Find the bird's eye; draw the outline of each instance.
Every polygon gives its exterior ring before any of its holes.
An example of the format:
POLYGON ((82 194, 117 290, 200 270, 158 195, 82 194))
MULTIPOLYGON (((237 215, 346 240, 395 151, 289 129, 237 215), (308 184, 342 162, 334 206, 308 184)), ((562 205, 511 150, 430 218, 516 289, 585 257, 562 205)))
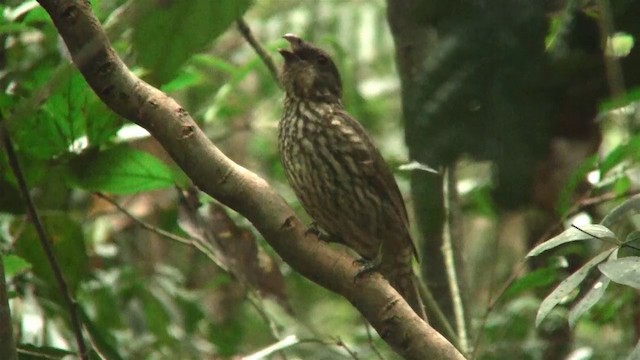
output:
POLYGON ((329 63, 329 58, 327 56, 323 55, 319 55, 317 59, 318 64, 321 65, 325 65, 329 63))

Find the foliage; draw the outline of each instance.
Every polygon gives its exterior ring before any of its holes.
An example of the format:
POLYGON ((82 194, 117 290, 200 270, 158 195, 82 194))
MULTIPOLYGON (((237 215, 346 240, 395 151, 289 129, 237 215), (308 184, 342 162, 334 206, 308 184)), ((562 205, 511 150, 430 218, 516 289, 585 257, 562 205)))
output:
MULTIPOLYGON (((113 114, 101 102, 70 63, 48 15, 33 1, 10 0, 0 5, 5 66, 0 73, 0 115, 16 148, 21 166, 72 295, 76 298, 82 322, 96 357, 109 359, 229 357, 254 354, 276 357, 278 351, 292 358, 394 358, 391 351, 346 301, 292 272, 238 214, 219 208, 209 197, 187 198, 173 187, 187 187, 189 181, 148 134, 113 114), (237 257, 229 256, 224 242, 209 241, 226 236, 239 246, 237 257), (147 229, 123 213, 123 209, 147 225, 147 229), (115 209, 98 192, 123 206, 115 209), (268 276, 250 278, 268 266, 268 276), (185 216, 185 201, 196 203, 185 216)), ((399 90, 393 44, 387 27, 384 1, 153 1, 93 0, 92 7, 109 34, 114 48, 136 74, 174 97, 197 118, 208 136, 233 160, 265 177, 298 211, 299 206, 283 175, 274 143, 282 95, 272 75, 234 27, 234 21, 243 14, 270 55, 285 44, 280 35, 293 31, 335 53, 345 86, 345 105, 375 137, 387 161, 407 171, 397 173, 401 189, 407 194, 410 171, 431 171, 428 164, 408 162, 403 143, 399 90)), ((627 287, 638 288, 639 257, 637 224, 627 220, 629 212, 637 210, 639 197, 632 197, 611 211, 610 202, 594 204, 593 217, 608 213, 600 224, 576 225, 529 251, 529 255, 545 259, 510 285, 489 313, 485 301, 473 301, 468 311, 475 320, 486 314, 486 325, 475 323, 471 332, 484 336, 476 357, 489 359, 511 357, 539 359, 544 356, 545 344, 535 329, 568 320, 576 333, 577 345, 595 343, 596 355, 632 352, 631 325, 622 318, 633 318, 634 293, 627 287), (609 328, 626 347, 599 337, 599 329, 609 328), (568 259, 579 253, 582 265, 572 268, 568 259), (541 302, 542 292, 560 280, 560 284, 541 302), (566 314, 560 305, 575 302, 566 314)), ((7 160, 4 150, 0 154, 0 249, 9 290, 14 327, 21 329, 17 341, 22 358, 62 358, 74 349, 70 320, 7 160)), ((635 134, 638 90, 633 88, 602 103, 605 140, 600 153, 577 165, 555 207, 565 216, 580 207, 574 195, 587 178, 599 174, 589 195, 625 198, 638 187, 637 172, 640 136, 635 134)), ((513 255, 503 248, 496 252, 481 239, 495 238, 501 211, 491 198, 496 185, 489 166, 466 159, 459 163, 462 212, 467 225, 470 292, 491 300, 513 266, 502 257, 521 262, 524 254, 513 255)))
POLYGON ((588 225, 580 227, 575 226, 568 229, 551 239, 544 242, 531 250, 527 256, 537 256, 544 252, 574 241, 600 240, 605 248, 564 280, 543 300, 538 309, 536 320, 536 327, 550 314, 554 307, 570 298, 575 296, 579 288, 584 289, 579 299, 569 311, 568 320, 571 327, 575 326, 579 318, 589 311, 604 296, 605 292, 611 281, 638 289, 640 289, 640 257, 632 256, 618 257, 619 250, 625 247, 639 253, 640 249, 634 245, 638 239, 638 232, 634 231, 623 240, 623 236, 617 236, 608 228, 615 226, 630 213, 636 213, 640 211, 640 196, 636 195, 612 210, 603 220, 601 225, 588 225), (601 273, 594 279, 586 280, 590 272, 594 272, 596 268, 601 273), (610 246, 606 246, 607 242, 610 246))

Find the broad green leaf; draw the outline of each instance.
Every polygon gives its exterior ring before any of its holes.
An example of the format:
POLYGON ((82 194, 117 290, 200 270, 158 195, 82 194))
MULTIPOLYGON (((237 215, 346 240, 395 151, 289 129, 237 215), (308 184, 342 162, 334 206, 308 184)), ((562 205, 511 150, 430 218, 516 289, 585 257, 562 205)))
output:
POLYGON ((563 244, 576 241, 592 240, 598 238, 604 238, 615 239, 615 234, 605 226, 597 224, 584 225, 579 229, 572 227, 565 230, 565 231, 549 240, 537 246, 528 253, 527 257, 536 256, 543 252, 557 247, 563 244))
POLYGON ((88 333, 95 351, 100 354, 102 359, 117 360, 124 359, 118 352, 116 347, 111 344, 115 341, 112 335, 107 331, 108 327, 104 328, 106 324, 98 323, 94 323, 88 316, 81 306, 79 309, 79 314, 82 320, 82 324, 88 333))
POLYGON ((45 103, 44 107, 58 119, 59 132, 59 136, 70 141, 80 137, 84 132, 84 122, 88 104, 93 93, 89 86, 79 72, 72 72, 68 80, 57 88, 55 92, 45 103))
POLYGON ((172 322, 172 320, 168 310, 161 300, 156 297, 152 290, 143 289, 145 290, 140 289, 141 291, 140 295, 141 299, 145 305, 143 310, 145 316, 146 324, 149 329, 155 336, 164 341, 169 341, 171 338, 168 329, 172 322))
POLYGON ((606 259, 615 249, 609 249, 597 255, 579 269, 564 280, 543 300, 539 307, 536 318, 536 327, 539 326, 542 321, 551 311, 551 310, 573 291, 577 288, 586 277, 590 270, 598 264, 606 259))
POLYGON ((92 191, 101 191, 116 194, 127 194, 169 187, 175 183, 172 169, 150 154, 123 146, 118 146, 105 151, 88 153, 73 160, 68 169, 68 180, 74 185, 92 191))
POLYGON ((640 195, 635 195, 625 201, 619 205, 606 215, 604 219, 600 222, 603 226, 610 227, 614 224, 623 219, 623 218, 627 213, 632 212, 636 213, 640 211, 640 195))
POLYGON ((627 257, 624 257, 606 262, 599 265, 598 268, 601 272, 614 282, 640 289, 640 257, 634 256, 627 257))
POLYGON ((139 0, 134 3, 137 19, 133 34, 133 46, 140 64, 146 68, 152 71, 154 77, 161 85, 175 77, 177 71, 192 54, 201 51, 232 24, 239 17, 249 8, 250 0, 201 0, 177 1, 139 0))
POLYGON ((10 277, 15 275, 23 271, 27 270, 31 268, 31 264, 24 259, 16 255, 9 254, 2 257, 4 268, 4 272, 6 277, 10 277))
POLYGON ((627 192, 630 190, 633 185, 633 184, 630 178, 627 174, 621 174, 621 176, 617 177, 614 182, 612 186, 610 186, 610 187, 614 193, 615 194, 622 197, 626 197, 627 192))
POLYGON ((11 34, 16 33, 20 33, 28 31, 33 30, 31 27, 24 24, 16 23, 7 23, 3 24, 0 24, 0 34, 3 35, 11 34))
MULTIPOLYGON (((39 26, 43 23, 51 23, 51 18, 44 8, 40 6, 36 6, 31 8, 26 15, 23 20, 24 23, 39 26)), ((23 6, 30 6, 29 3, 33 4, 33 1, 28 1, 24 3, 23 2, 23 6)))
POLYGON ((627 235, 625 240, 623 244, 628 245, 628 244, 632 244, 637 241, 640 240, 640 231, 636 230, 634 230, 627 235))
POLYGON ((640 153, 640 136, 635 135, 627 143, 619 145, 606 155, 606 157, 600 162, 599 167, 600 172, 602 177, 603 177, 613 168, 621 163, 625 160, 629 158, 637 158, 640 153))
POLYGON ((72 141, 73 140, 66 137, 67 133, 66 119, 52 115, 48 109, 43 108, 32 116, 24 118, 23 121, 10 123, 10 129, 13 142, 18 150, 37 159, 45 160, 53 158, 67 152, 72 141))
MULTIPOLYGON (((65 214, 50 214, 42 217, 43 224, 53 247, 54 254, 72 294, 74 294, 77 287, 81 280, 87 276, 89 262, 84 242, 83 232, 79 224, 71 219, 65 214)), ((43 250, 38 236, 32 224, 28 224, 15 245, 16 254, 32 264, 33 273, 53 289, 57 290, 55 279, 47 258, 43 250)))
POLYGON ((183 71, 176 77, 172 80, 161 87, 161 90, 165 92, 170 92, 177 91, 203 83, 203 78, 200 72, 192 71, 183 71))
POLYGON ((11 111, 17 102, 17 97, 4 93, 0 93, 0 114, 2 114, 6 117, 9 111, 11 111))
POLYGON ((194 55, 191 61, 195 65, 199 65, 207 68, 211 68, 210 70, 220 71, 229 74, 233 78, 238 78, 241 72, 240 67, 222 59, 218 57, 207 54, 197 54, 199 55, 194 55))
POLYGON ((603 297, 604 293, 610 282, 609 278, 603 275, 602 274, 594 284, 591 287, 587 293, 573 306, 569 312, 568 321, 570 327, 574 327, 578 319, 599 301, 603 297))
MULTIPOLYGON (((42 160, 27 156, 21 153, 17 153, 18 161, 21 167, 24 176, 27 183, 30 188, 42 180, 47 173, 49 161, 42 160)), ((0 190, 0 199, 10 199, 15 198, 22 204, 22 199, 17 189, 18 189, 17 182, 12 171, 11 170, 5 153, 0 150, 0 170, 7 170, 5 171, 0 171, 0 178, 3 178, 7 183, 6 191, 13 191, 13 194, 3 194, 0 190)), ((21 209, 24 206, 20 206, 21 209)))
POLYGON ((513 296, 521 293, 525 291, 546 286, 552 284, 558 279, 558 269, 549 267, 545 268, 537 269, 525 275, 516 281, 505 291, 504 296, 507 297, 513 296))
POLYGON ((16 145, 21 151, 39 159, 49 159, 68 152, 70 146, 74 140, 84 135, 85 120, 88 102, 95 97, 82 77, 79 73, 73 73, 70 77, 56 88, 54 92, 34 115, 25 117, 19 121, 10 123, 13 138, 16 145))
POLYGON ((86 117, 86 133, 88 140, 90 146, 98 146, 106 143, 110 140, 116 137, 118 131, 124 123, 123 119, 114 113, 103 104, 97 97, 93 97, 93 101, 88 105, 86 117))

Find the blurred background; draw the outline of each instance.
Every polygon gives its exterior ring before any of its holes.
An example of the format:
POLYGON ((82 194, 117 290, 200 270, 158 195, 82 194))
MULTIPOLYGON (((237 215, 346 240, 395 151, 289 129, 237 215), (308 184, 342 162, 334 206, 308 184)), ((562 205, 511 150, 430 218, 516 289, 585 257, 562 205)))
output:
MULTIPOLYGON (((473 359, 625 359, 633 350, 640 332, 637 289, 614 283, 569 327, 570 309, 593 284, 585 281, 536 327, 536 314, 542 301, 558 283, 591 259, 604 244, 597 240, 568 244, 540 257, 524 258, 530 249, 573 225, 597 223, 615 206, 638 192, 640 58, 634 41, 640 34, 640 2, 632 0, 485 1, 333 0, 284 1, 254 0, 189 1, 155 0, 91 0, 92 7, 117 52, 136 75, 175 98, 196 119, 212 141, 231 159, 266 179, 307 222, 307 218, 284 178, 277 151, 277 124, 281 114, 283 94, 267 64, 282 65, 277 49, 288 45, 281 35, 292 32, 330 52, 342 74, 345 107, 369 130, 395 174, 410 212, 421 257, 420 270, 444 317, 430 316, 435 327, 449 338, 452 327, 459 346, 473 359), (445 267, 442 234, 450 234, 454 266, 445 267), (450 272, 456 273, 461 296, 451 298, 450 272), (249 41, 256 40, 270 60, 263 60, 249 41), (456 314, 456 301, 465 312, 456 314)), ((316 285, 290 269, 242 216, 189 187, 189 181, 148 132, 112 114, 95 96, 68 59, 66 51, 46 12, 34 1, 1 0, 0 110, 35 202, 78 306, 95 354, 108 359, 392 359, 396 356, 346 300, 316 285)), ((75 346, 67 314, 19 192, 5 152, 0 153, 0 256, 20 358, 62 358, 75 346)), ((636 239, 633 217, 615 232, 619 239, 636 239)))

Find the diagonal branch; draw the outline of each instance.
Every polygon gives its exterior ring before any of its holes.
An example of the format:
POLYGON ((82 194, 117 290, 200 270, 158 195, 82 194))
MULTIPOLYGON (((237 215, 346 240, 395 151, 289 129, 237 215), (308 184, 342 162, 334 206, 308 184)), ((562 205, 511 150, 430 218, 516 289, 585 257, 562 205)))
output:
POLYGON ((419 318, 393 288, 378 273, 354 281, 358 268, 350 256, 333 248, 311 236, 305 235, 305 226, 281 197, 260 177, 230 160, 209 140, 187 112, 171 98, 133 75, 115 53, 98 21, 92 13, 88 1, 66 0, 37 0, 49 14, 68 48, 74 62, 96 94, 115 112, 148 130, 165 148, 174 160, 200 189, 247 218, 264 237, 278 254, 293 268, 304 276, 320 285, 345 297, 363 314, 385 341, 397 352, 408 359, 462 359, 462 355, 443 337, 419 318))

